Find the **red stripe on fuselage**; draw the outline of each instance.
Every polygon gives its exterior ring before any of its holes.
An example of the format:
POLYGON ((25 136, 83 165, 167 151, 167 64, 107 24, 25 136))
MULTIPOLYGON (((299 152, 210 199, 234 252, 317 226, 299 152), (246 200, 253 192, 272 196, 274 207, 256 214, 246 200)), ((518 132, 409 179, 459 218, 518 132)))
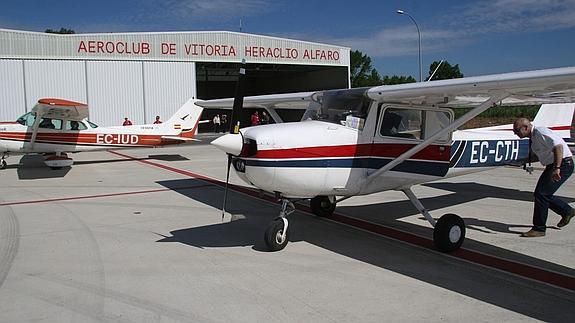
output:
MULTIPOLYGON (((415 146, 415 144, 395 144, 389 143, 371 144, 359 144, 330 146, 304 147, 284 149, 258 150, 254 157, 261 159, 276 159, 299 158, 318 158, 341 157, 362 157, 367 156, 395 158, 407 151, 415 146)), ((441 161, 448 161, 450 157, 450 146, 430 145, 410 158, 415 159, 441 161)))
MULTIPOLYGON (((63 133, 38 133, 36 137, 36 141, 41 142, 48 142, 54 144, 86 144, 109 145, 142 146, 157 146, 180 142, 162 139, 160 135, 115 134, 105 133, 98 134, 94 133, 75 133, 65 132, 63 133)), ((32 137, 32 132, 0 132, 0 139, 5 139, 23 141, 29 142, 32 137)))

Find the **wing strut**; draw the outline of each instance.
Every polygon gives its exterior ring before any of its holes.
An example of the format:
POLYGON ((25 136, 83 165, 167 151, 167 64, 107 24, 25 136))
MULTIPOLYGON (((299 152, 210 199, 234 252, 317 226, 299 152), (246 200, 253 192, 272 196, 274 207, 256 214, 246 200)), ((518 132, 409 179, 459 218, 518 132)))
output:
POLYGON ((384 173, 411 157, 431 144, 437 139, 453 131, 465 123, 507 97, 511 94, 504 92, 496 92, 487 100, 447 126, 399 156, 386 165, 369 175, 366 179, 365 185, 369 184, 375 179, 384 173))

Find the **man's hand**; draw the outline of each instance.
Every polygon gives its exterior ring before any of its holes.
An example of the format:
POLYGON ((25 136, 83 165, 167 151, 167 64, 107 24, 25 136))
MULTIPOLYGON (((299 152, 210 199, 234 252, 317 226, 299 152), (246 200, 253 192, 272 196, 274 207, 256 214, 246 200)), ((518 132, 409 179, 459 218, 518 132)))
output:
POLYGON ((555 183, 556 182, 561 180, 560 169, 554 169, 552 173, 552 179, 555 183))

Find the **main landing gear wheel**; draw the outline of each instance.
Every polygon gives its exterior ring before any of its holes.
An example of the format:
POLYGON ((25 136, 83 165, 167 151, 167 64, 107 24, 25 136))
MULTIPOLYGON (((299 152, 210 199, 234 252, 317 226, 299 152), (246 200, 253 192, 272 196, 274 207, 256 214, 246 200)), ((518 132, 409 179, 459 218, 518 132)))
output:
POLYGON ((284 236, 284 226, 287 225, 287 220, 285 224, 282 218, 278 218, 270 223, 265 233, 265 242, 270 251, 278 251, 284 249, 288 242, 289 238, 289 227, 284 236))
POLYGON ((336 203, 331 201, 329 197, 325 196, 316 196, 310 200, 310 206, 312 210, 313 214, 314 214, 320 217, 327 217, 332 215, 336 207, 336 203))
POLYGON ((454 214, 445 214, 436 223, 433 234, 434 243, 438 250, 444 252, 450 252, 458 249, 463 243, 465 236, 465 225, 462 218, 454 214))

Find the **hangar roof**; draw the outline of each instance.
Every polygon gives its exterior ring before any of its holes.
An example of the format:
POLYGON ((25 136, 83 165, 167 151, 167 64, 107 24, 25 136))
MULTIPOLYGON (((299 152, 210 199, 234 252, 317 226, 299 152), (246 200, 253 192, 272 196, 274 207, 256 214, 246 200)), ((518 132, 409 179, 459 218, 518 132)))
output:
POLYGON ((49 59, 114 60, 179 61, 208 62, 240 62, 244 59, 249 63, 263 63, 309 65, 349 66, 350 49, 346 47, 266 36, 235 32, 221 31, 114 33, 71 34, 67 35, 0 29, 0 58, 49 59))

